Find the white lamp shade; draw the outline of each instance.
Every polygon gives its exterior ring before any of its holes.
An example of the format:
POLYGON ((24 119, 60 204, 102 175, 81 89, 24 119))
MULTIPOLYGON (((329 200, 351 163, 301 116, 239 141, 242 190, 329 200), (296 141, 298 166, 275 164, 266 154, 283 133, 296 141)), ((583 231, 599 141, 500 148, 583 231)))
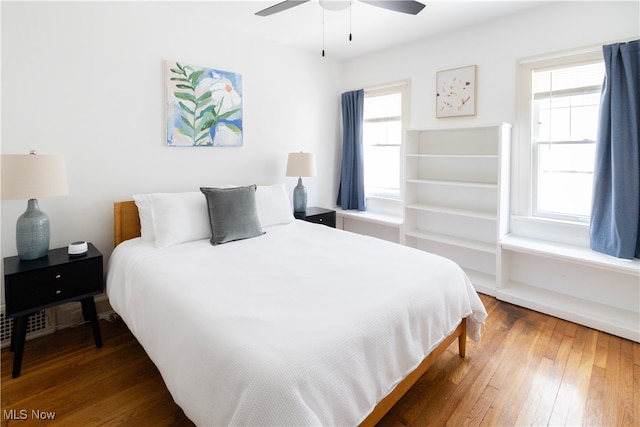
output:
POLYGON ((1 168, 1 198, 6 200, 25 199, 33 199, 65 195, 68 194, 68 188, 64 158, 59 155, 50 155, 28 154, 26 155, 2 155, 1 168))
POLYGON ((286 176, 295 177, 311 177, 316 175, 315 157, 313 153, 297 152, 299 153, 289 153, 286 172, 286 176))

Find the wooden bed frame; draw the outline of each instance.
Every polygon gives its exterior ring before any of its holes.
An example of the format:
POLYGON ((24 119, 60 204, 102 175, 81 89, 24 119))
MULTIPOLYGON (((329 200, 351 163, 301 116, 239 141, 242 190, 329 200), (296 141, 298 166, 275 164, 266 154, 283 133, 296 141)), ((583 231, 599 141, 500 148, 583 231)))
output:
MULTIPOLYGON (((423 360, 418 367, 404 378, 385 398, 380 401, 369 415, 360 425, 365 426, 375 426, 400 399, 435 362, 438 358, 454 341, 458 340, 459 355, 463 358, 466 353, 466 317, 461 322, 453 333, 447 337, 429 354, 423 360)), ((114 202, 114 247, 126 240, 141 236, 140 221, 137 207, 133 201, 114 202)))

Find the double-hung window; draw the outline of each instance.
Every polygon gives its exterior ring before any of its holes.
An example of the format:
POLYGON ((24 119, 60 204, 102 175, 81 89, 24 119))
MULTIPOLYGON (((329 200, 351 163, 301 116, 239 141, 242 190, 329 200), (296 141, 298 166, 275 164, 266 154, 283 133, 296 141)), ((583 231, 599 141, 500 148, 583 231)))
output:
POLYGON ((367 198, 374 197, 392 199, 400 199, 400 157, 403 132, 403 96, 406 92, 407 84, 403 84, 382 89, 365 90, 364 107, 363 143, 364 155, 364 171, 365 193, 367 198))
POLYGON ((604 65, 601 55, 591 54, 530 63, 526 64, 522 72, 527 75, 520 77, 527 82, 529 119, 528 134, 530 145, 531 173, 530 212, 533 217, 538 217, 585 223, 589 222, 591 207, 593 172, 601 87, 604 77, 604 65))

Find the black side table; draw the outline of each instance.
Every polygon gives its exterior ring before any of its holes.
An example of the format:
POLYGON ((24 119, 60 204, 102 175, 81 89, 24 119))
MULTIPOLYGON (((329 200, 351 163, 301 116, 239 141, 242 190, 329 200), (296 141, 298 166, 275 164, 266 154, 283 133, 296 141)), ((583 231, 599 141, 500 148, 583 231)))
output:
POLYGON ((323 224, 330 227, 335 228, 336 226, 336 211, 319 207, 308 207, 305 213, 294 212, 294 217, 308 222, 323 224))
POLYGON ((89 242, 87 254, 79 256, 69 256, 66 247, 50 250, 46 256, 38 259, 26 261, 20 260, 18 256, 4 258, 6 316, 14 319, 12 329, 10 348, 14 353, 12 377, 16 379, 20 374, 25 341, 27 321, 29 316, 43 309, 72 301, 81 302, 84 319, 91 322, 96 347, 102 347, 102 340, 93 296, 103 292, 103 255, 89 242))

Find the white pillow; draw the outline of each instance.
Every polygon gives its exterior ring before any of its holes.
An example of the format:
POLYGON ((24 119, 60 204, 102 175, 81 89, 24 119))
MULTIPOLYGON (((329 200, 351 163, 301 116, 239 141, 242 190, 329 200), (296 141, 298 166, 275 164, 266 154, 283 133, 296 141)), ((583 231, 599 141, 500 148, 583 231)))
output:
POLYGON ((273 225, 284 224, 288 224, 294 220, 293 211, 288 197, 286 188, 284 184, 277 184, 268 186, 258 186, 256 190, 256 206, 259 220, 263 228, 273 225))
POLYGON ((206 199, 202 192, 168 193, 149 194, 152 206, 156 247, 161 248, 167 247, 182 243, 211 238, 211 232, 206 199))
POLYGON ((150 198, 150 194, 139 194, 133 196, 134 201, 138 209, 141 227, 141 239, 147 241, 154 241, 155 239, 153 212, 150 198))

